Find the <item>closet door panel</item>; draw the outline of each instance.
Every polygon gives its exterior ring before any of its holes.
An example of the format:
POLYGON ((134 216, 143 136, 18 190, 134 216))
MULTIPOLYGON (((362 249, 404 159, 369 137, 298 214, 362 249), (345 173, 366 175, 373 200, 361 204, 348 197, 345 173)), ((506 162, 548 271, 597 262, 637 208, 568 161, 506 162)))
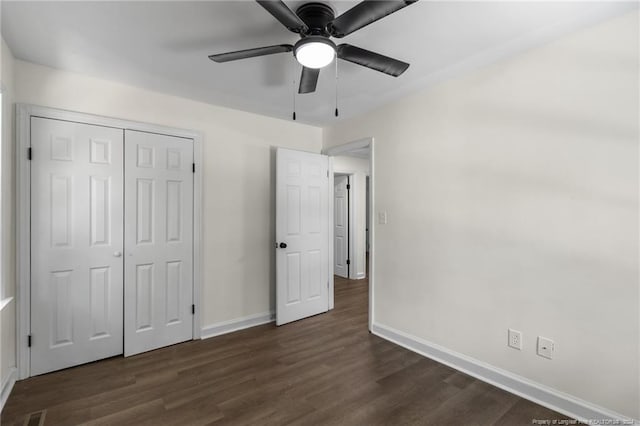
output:
POLYGON ((31 165, 31 374, 36 375, 116 355, 123 353, 123 199, 123 130, 99 126, 43 118, 31 117, 31 146, 33 155, 31 165))
POLYGON ((126 130, 125 135, 125 301, 125 355, 127 356, 192 339, 193 269, 193 140, 156 134, 126 130))

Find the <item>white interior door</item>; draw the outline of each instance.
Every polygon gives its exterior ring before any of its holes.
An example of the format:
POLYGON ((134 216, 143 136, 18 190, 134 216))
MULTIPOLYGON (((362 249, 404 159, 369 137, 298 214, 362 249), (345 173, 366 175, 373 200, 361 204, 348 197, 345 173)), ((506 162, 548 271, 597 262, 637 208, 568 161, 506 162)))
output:
POLYGON ((125 357, 130 355, 193 339, 193 169, 193 140, 156 134, 126 130, 125 135, 125 239, 125 357))
POLYGON ((119 129, 33 117, 31 121, 31 266, 31 374, 36 375, 120 354, 123 350, 123 261, 121 254, 123 247, 123 167, 122 163, 123 131, 119 129))
POLYGON ((276 191, 276 236, 277 240, 276 269, 276 297, 277 301, 276 324, 280 325, 320 313, 328 311, 328 272, 329 268, 328 247, 329 242, 328 227, 328 157, 323 155, 278 148, 277 152, 276 191))
POLYGON ((348 176, 344 175, 336 175, 334 178, 334 274, 348 279, 348 266, 347 262, 348 256, 348 194, 347 190, 348 180, 348 176))

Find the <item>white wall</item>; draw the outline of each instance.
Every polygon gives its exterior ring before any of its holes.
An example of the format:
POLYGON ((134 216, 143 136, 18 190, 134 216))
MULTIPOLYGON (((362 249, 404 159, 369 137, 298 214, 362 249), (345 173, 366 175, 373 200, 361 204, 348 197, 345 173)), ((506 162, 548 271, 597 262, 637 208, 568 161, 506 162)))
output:
POLYGON ((276 145, 301 150, 319 152, 321 148, 322 129, 305 125, 256 115, 197 102, 16 60, 15 67, 16 102, 33 104, 200 131, 204 134, 203 150, 204 202, 204 253, 203 326, 269 312, 275 308, 275 279, 273 243, 275 239, 274 169, 276 145))
POLYGON ((638 207, 639 72, 638 15, 632 12, 404 99, 361 117, 338 124, 324 131, 325 148, 369 136, 375 137, 375 211, 388 211, 388 225, 376 225, 375 322, 423 339, 627 416, 640 418, 639 362, 638 207), (534 354, 538 334, 556 340, 555 358, 549 361, 534 354), (523 351, 506 347, 508 326, 523 332, 523 351))
POLYGON ((366 274, 366 181, 366 177, 369 173, 369 160, 347 156, 336 156, 331 158, 333 159, 333 169, 334 173, 341 173, 352 174, 350 197, 353 197, 353 206, 354 210, 353 215, 355 224, 354 229, 354 234, 355 255, 351 265, 355 268, 355 273, 351 278, 364 278, 366 274))
MULTIPOLYGON (((0 154, 1 158, 0 170, 1 178, 2 203, 0 217, 1 227, 0 232, 2 261, 0 265, 0 283, 3 289, 0 299, 6 299, 15 295, 15 223, 14 218, 15 194, 14 181, 15 171, 13 166, 14 152, 13 136, 14 122, 14 109, 12 104, 14 95, 14 58, 4 40, 0 39, 1 43, 0 60, 0 85, 3 94, 2 101, 2 142, 0 154)), ((0 392, 9 379, 10 373, 16 367, 15 327, 15 298, 0 311, 0 392)))

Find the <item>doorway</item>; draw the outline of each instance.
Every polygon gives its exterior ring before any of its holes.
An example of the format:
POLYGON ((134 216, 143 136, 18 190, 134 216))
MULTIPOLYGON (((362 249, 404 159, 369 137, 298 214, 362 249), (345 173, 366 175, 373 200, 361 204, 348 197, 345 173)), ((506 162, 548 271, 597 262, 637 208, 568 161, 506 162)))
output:
POLYGON ((352 210, 350 193, 351 189, 350 181, 353 180, 352 175, 339 173, 334 173, 334 224, 333 231, 334 253, 334 275, 347 279, 351 277, 351 237, 350 233, 351 229, 350 223, 351 221, 350 214, 352 210))
POLYGON ((324 150, 330 159, 332 185, 333 195, 329 198, 333 202, 332 211, 331 238, 335 260, 330 285, 330 308, 334 308, 335 286, 367 285, 369 302, 369 329, 371 329, 374 315, 373 308, 374 293, 373 289, 374 241, 374 229, 372 217, 374 194, 373 157, 373 138, 367 138, 324 150), (344 231, 348 237, 346 248, 347 255, 345 260, 346 272, 340 268, 341 251, 345 245, 341 236, 344 231), (340 193, 342 183, 350 186, 345 198, 340 193), (338 203, 348 197, 347 208, 342 208, 338 203))

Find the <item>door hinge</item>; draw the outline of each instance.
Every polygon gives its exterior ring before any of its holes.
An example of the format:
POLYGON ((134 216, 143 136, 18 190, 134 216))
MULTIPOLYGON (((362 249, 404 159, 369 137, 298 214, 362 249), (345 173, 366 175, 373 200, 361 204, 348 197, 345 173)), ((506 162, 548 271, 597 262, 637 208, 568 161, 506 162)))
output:
POLYGON ((350 265, 350 259, 347 259, 346 262, 347 265, 350 265))
POLYGON ((193 173, 195 173, 195 169, 196 167, 195 163, 192 163, 192 169, 193 173))
POLYGON ((327 175, 327 179, 329 177, 329 173, 328 168, 326 173, 327 175))
POLYGON ((32 148, 30 147, 28 148, 27 149, 27 156, 28 160, 32 160, 32 148))
POLYGON ((28 335, 28 347, 31 347, 32 345, 32 336, 30 335, 28 335))
POLYGON ((195 304, 192 304, 192 315, 196 314, 195 313, 195 304))
POLYGON ((350 184, 347 184, 346 187, 347 190, 350 190, 351 186, 350 184))

